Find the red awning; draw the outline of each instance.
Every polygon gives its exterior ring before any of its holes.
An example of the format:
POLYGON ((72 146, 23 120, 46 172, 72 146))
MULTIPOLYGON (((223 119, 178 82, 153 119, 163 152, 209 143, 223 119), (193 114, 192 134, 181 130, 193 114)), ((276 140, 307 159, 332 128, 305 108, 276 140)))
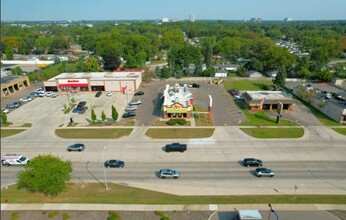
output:
POLYGON ((88 87, 88 84, 86 83, 71 83, 67 84, 59 84, 59 87, 88 87))

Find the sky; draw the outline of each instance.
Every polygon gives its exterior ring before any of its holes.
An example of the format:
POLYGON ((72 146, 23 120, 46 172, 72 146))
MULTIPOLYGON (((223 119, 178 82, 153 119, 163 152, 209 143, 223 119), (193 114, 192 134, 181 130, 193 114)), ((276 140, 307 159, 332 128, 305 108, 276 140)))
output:
POLYGON ((194 14, 196 20, 240 20, 254 18, 261 18, 264 20, 282 20, 287 17, 297 20, 346 20, 346 0, 135 0, 134 0, 1 0, 1 21, 46 21, 69 20, 75 21, 82 20, 149 20, 166 18, 179 20, 188 19, 190 14, 194 14))

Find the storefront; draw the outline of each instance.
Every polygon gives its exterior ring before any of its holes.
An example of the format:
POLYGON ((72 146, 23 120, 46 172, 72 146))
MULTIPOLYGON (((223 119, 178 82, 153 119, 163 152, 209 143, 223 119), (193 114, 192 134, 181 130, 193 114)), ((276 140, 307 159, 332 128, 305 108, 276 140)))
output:
POLYGON ((188 90, 187 84, 186 86, 182 86, 176 85, 173 87, 168 86, 170 85, 166 85, 166 88, 164 92, 163 111, 163 113, 164 119, 177 118, 181 118, 190 119, 193 107, 192 108, 193 100, 192 95, 188 90))

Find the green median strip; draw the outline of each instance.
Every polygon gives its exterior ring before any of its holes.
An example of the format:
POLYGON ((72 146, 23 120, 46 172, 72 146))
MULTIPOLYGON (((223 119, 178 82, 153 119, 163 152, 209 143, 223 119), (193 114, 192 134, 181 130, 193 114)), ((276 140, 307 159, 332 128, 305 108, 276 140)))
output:
POLYGON ((113 204, 266 204, 270 203, 283 204, 346 204, 346 195, 272 195, 249 195, 227 196, 180 196, 137 188, 118 184, 108 183, 108 191, 101 183, 90 183, 84 184, 68 183, 65 191, 55 197, 47 197, 39 193, 30 193, 23 189, 18 190, 15 185, 10 186, 1 191, 1 201, 7 200, 8 203, 80 203, 113 204))
POLYGON ((212 136, 214 132, 215 128, 151 128, 147 130, 146 135, 152 138, 161 139, 170 139, 175 138, 184 139, 203 138, 207 138, 212 136))
POLYGON ((130 135, 133 129, 131 128, 100 128, 96 129, 90 128, 86 128, 88 129, 56 129, 55 132, 56 135, 62 138, 66 138, 87 139, 116 139, 121 137, 130 135))
POLYGON ((257 138, 299 138, 303 136, 304 134, 304 129, 302 128, 240 128, 242 131, 250 136, 257 138))
POLYGON ((1 138, 3 138, 15 135, 20 133, 28 129, 1 129, 1 138))

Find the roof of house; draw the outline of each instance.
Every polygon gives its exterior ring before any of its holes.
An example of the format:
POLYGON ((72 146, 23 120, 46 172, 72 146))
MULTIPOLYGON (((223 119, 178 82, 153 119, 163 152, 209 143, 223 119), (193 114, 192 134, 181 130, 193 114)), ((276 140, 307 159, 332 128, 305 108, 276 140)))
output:
POLYGON ((279 101, 283 103, 284 104, 293 102, 292 97, 288 94, 282 91, 245 91, 242 96, 247 102, 258 103, 262 102, 264 99, 264 104, 275 104, 279 102, 279 101))

